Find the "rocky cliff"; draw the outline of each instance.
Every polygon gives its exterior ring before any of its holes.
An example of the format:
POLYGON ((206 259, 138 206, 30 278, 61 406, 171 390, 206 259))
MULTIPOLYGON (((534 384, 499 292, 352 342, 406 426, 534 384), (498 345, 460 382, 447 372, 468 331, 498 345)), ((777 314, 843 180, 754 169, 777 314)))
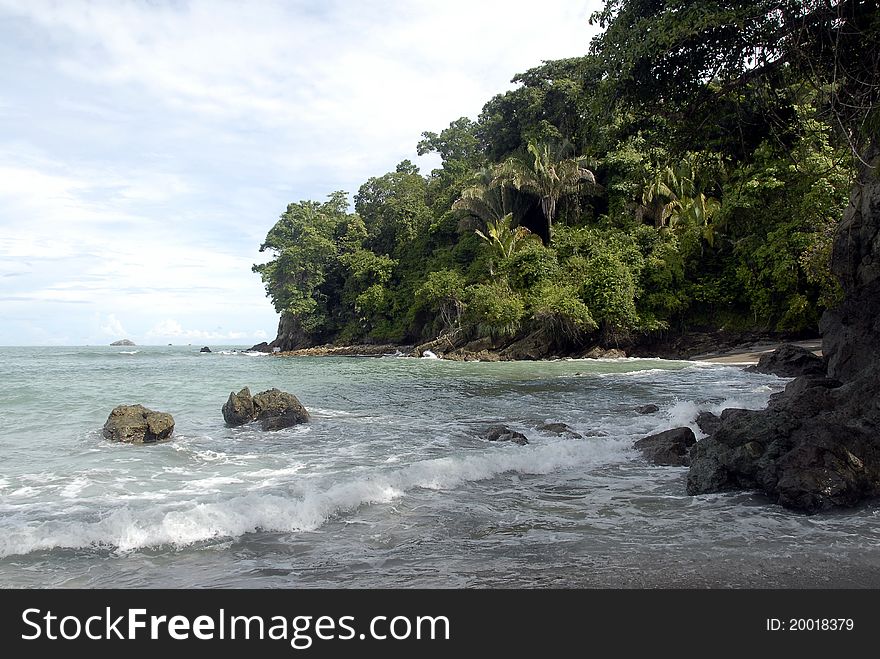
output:
POLYGON ((814 512, 834 507, 855 505, 866 498, 880 496, 880 361, 880 179, 878 173, 880 150, 875 143, 868 151, 851 196, 851 202, 838 229, 833 248, 832 269, 844 289, 843 303, 823 316, 821 324, 826 373, 814 373, 794 379, 783 392, 772 397, 767 409, 759 411, 727 410, 714 434, 692 448, 687 492, 696 494, 735 489, 756 489, 764 492, 774 501, 793 509, 814 512))
POLYGON ((276 347, 281 351, 290 351, 305 348, 312 347, 314 344, 303 329, 298 319, 290 314, 282 313, 279 322, 277 334, 276 338, 270 343, 263 342, 250 348, 251 351, 272 352, 276 347))

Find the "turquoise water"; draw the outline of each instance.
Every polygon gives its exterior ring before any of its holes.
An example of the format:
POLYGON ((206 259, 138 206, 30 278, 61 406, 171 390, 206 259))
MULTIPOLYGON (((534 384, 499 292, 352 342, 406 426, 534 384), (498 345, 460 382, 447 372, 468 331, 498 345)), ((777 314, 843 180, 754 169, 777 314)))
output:
POLYGON ((647 433, 692 423, 698 412, 734 406, 760 408, 786 380, 748 373, 737 367, 656 360, 577 360, 531 363, 464 363, 404 358, 283 358, 249 355, 219 348, 202 355, 196 347, 79 347, 71 348, 0 348, 0 587, 214 587, 783 586, 877 586, 880 581, 878 507, 869 505, 852 512, 808 517, 789 513, 748 492, 689 498, 684 491, 686 469, 649 466, 630 445, 647 433), (312 423, 276 432, 224 427, 220 407, 230 392, 245 386, 256 392, 275 386, 295 394, 312 413, 312 423), (113 406, 137 402, 173 414, 177 425, 172 440, 152 447, 112 444, 99 431, 113 406), (529 446, 489 443, 478 438, 479 431, 500 421, 527 434, 529 446), (585 436, 580 440, 561 439, 535 430, 546 421, 563 421, 585 436), (637 415, 634 407, 655 402, 662 410, 654 415, 637 415))

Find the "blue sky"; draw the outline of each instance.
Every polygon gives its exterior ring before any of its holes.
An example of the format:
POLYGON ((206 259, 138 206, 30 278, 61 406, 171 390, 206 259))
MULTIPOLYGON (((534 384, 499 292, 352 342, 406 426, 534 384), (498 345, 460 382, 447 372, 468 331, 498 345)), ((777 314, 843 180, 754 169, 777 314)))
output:
POLYGON ((368 177, 383 174, 408 157, 428 172, 437 162, 414 153, 423 130, 438 132, 460 116, 475 118, 488 98, 511 87, 510 77, 545 60, 584 54, 594 30, 586 21, 601 2, 561 0, 459 0, 222 2, 0 0, 0 345, 102 345, 125 336, 140 344, 251 344, 274 337, 278 318, 250 265, 265 259, 258 245, 289 202, 324 198, 337 189, 353 194, 368 177))

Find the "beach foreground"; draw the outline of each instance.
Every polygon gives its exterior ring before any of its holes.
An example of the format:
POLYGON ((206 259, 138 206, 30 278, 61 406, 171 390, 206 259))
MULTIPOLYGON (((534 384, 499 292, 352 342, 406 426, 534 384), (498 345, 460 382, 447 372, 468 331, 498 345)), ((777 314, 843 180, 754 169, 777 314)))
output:
POLYGON ((652 466, 631 446, 636 439, 663 429, 694 424, 697 413, 734 407, 759 408, 789 380, 710 362, 636 359, 482 363, 391 357, 272 358, 217 348, 212 354, 185 347, 106 348, 0 349, 12 396, 3 410, 7 461, 0 487, 0 585, 16 587, 876 587, 880 558, 875 503, 844 512, 808 516, 785 510, 750 492, 687 496, 687 468, 652 466), (250 425, 227 429, 219 407, 244 385, 257 392, 274 386, 295 393, 313 418, 307 423, 268 433, 250 425), (173 414, 177 426, 170 441, 138 446, 113 443, 101 437, 101 426, 114 405, 136 401, 173 414), (528 445, 485 441, 480 434, 500 422, 528 437, 528 445), (580 440, 538 429, 547 422, 566 423, 580 440), (635 411, 644 404, 658 405, 653 415, 635 411))

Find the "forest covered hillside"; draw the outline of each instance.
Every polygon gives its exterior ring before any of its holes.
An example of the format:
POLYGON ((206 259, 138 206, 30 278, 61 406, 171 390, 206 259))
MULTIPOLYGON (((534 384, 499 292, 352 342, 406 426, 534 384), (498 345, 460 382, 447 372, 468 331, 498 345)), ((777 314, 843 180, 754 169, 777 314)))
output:
POLYGON ((438 132, 424 132, 417 153, 438 153, 443 166, 425 174, 408 161, 363 183, 351 200, 346 192, 289 204, 260 247, 272 260, 255 266, 281 319, 276 346, 284 350, 329 343, 418 343, 441 335, 457 346, 482 338, 497 347, 529 336, 556 353, 573 353, 590 345, 628 345, 694 329, 816 334, 819 316, 841 296, 829 266, 833 234, 848 202, 862 147, 876 132, 878 13, 875 1, 718 0, 610 0, 590 19, 604 29, 583 57, 546 62, 515 77, 517 88, 489 99, 476 119, 460 117, 438 132))

